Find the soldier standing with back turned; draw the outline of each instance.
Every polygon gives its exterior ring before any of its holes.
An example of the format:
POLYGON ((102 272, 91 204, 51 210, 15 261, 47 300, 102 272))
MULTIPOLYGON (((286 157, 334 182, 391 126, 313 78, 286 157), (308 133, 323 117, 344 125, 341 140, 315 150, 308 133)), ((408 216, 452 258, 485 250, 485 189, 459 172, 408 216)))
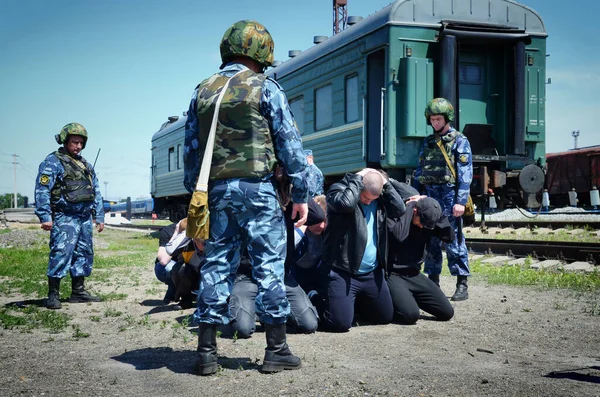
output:
POLYGON ((87 142, 87 131, 80 123, 68 123, 55 137, 56 141, 63 146, 53 153, 49 154, 39 167, 35 190, 36 214, 40 220, 42 229, 50 231, 50 253, 47 273, 49 289, 48 298, 45 305, 48 309, 61 309, 59 289, 61 280, 70 272, 72 284, 72 293, 69 299, 70 303, 97 302, 101 299, 91 295, 84 289, 84 278, 91 274, 93 265, 93 250, 92 237, 94 220, 98 233, 104 230, 104 210, 99 184, 93 168, 80 154, 87 142))
POLYGON ((198 85, 191 100, 185 132, 185 170, 184 183, 188 191, 193 192, 197 180, 218 96, 227 80, 231 79, 220 106, 208 186, 208 204, 210 212, 210 236, 205 245, 206 260, 202 267, 197 311, 193 317, 199 324, 197 374, 212 375, 217 371, 217 325, 230 323, 228 301, 234 278, 240 263, 241 250, 246 247, 258 289, 256 311, 265 327, 267 344, 262 367, 262 372, 278 372, 283 370, 300 368, 302 360, 292 354, 286 342, 286 323, 290 310, 284 283, 284 263, 286 255, 286 231, 283 212, 279 204, 273 172, 278 161, 292 183, 292 220, 298 215, 297 227, 303 225, 307 218, 308 190, 304 175, 307 165, 300 138, 285 94, 277 83, 263 74, 265 69, 273 63, 274 43, 268 30, 257 21, 243 20, 232 25, 224 34, 220 47, 222 61, 221 70, 198 85))
MULTIPOLYGON (((452 242, 445 243, 448 265, 451 275, 457 277, 456 289, 450 300, 459 301, 468 299, 468 291, 467 278, 470 274, 468 252, 462 232, 462 217, 468 197, 473 174, 471 148, 468 140, 463 134, 452 127, 450 123, 454 121, 455 112, 451 103, 443 98, 436 98, 428 102, 425 111, 425 115, 428 124, 432 126, 434 133, 425 138, 414 180, 415 188, 424 194, 437 200, 442 208, 443 215, 447 216, 456 236, 452 242), (442 145, 456 173, 456 179, 449 167, 440 146, 442 145)), ((428 254, 424 266, 424 270, 435 283, 439 285, 439 278, 442 268, 442 260, 441 241, 436 237, 432 237, 428 249, 428 254)))

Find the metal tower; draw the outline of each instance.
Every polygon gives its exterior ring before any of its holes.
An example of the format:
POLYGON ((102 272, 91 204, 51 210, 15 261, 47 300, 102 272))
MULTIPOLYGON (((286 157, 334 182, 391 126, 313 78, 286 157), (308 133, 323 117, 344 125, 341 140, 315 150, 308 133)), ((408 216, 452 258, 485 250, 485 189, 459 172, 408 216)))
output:
POLYGON ((333 0, 333 33, 334 35, 346 28, 348 16, 347 11, 347 0, 333 0))

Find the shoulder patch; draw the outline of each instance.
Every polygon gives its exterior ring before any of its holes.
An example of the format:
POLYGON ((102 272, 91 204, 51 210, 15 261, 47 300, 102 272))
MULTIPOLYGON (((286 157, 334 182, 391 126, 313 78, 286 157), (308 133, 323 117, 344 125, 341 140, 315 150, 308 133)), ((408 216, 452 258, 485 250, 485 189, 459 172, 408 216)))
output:
POLYGON ((49 181, 50 181, 50 177, 47 175, 41 175, 39 179, 39 183, 42 185, 48 185, 49 181))
POLYGON ((460 163, 465 164, 467 164, 469 159, 469 158, 468 154, 460 154, 459 159, 460 163))

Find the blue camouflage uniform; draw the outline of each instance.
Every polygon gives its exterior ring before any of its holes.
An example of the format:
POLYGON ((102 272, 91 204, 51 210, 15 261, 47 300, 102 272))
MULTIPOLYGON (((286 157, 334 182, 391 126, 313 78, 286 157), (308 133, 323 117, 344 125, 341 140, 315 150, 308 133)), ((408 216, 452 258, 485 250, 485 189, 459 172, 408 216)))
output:
MULTIPOLYGON (((320 169, 313 163, 308 165, 306 172, 307 183, 309 190, 309 196, 313 197, 324 194, 324 178, 322 173, 320 169)), ((306 156, 313 156, 312 150, 305 150, 306 156)))
MULTIPOLYGON (((453 161, 457 175, 457 183, 435 183, 421 184, 420 182, 427 155, 428 145, 439 152, 432 135, 425 139, 420 156, 419 164, 415 172, 414 187, 422 193, 437 200, 440 204, 444 215, 448 216, 449 221, 453 228, 457 237, 450 243, 445 243, 448 265, 450 272, 452 276, 470 276, 468 252, 465 241, 463 236, 458 243, 459 222, 462 230, 462 217, 456 218, 451 215, 454 204, 466 205, 467 200, 473 175, 471 147, 468 139, 453 128, 452 128, 442 137, 455 135, 448 155, 453 161)), ((424 265, 424 272, 428 274, 440 274, 442 269, 442 242, 433 236, 427 249, 427 255, 424 265)), ((445 174, 450 174, 444 158, 437 160, 443 165, 445 174)))
POLYGON ((81 156, 70 156, 84 165, 90 172, 91 182, 95 194, 93 200, 73 203, 66 200, 65 196, 61 193, 59 197, 52 197, 53 188, 60 186, 65 176, 65 167, 53 152, 40 164, 36 182, 35 193, 36 213, 41 223, 53 221, 53 225, 50 234, 50 250, 47 276, 55 278, 64 278, 69 271, 72 277, 87 277, 91 274, 93 265, 93 245, 92 241, 93 225, 92 218, 98 223, 104 223, 104 215, 103 202, 97 177, 91 165, 81 156))
MULTIPOLYGON (((245 178, 212 179, 209 183, 210 238, 205 244, 206 261, 201 270, 201 280, 199 292, 198 308, 194 314, 194 321, 212 324, 228 324, 230 320, 227 302, 240 261, 241 250, 246 246, 252 265, 252 276, 257 281, 259 290, 256 300, 256 310, 261 322, 268 324, 284 324, 290 312, 284 284, 284 264, 286 252, 286 231, 283 212, 279 204, 272 172, 260 178, 245 178)), ((306 159, 303 152, 301 140, 283 90, 274 80, 267 78, 264 82, 260 96, 260 113, 268 123, 278 162, 284 167, 292 186, 292 202, 297 203, 307 203, 308 189, 305 179, 306 159)), ((189 192, 193 192, 199 174, 201 158, 200 125, 197 114, 198 87, 192 96, 185 128, 184 169, 184 185, 189 192)), ((229 78, 241 70, 247 70, 246 66, 229 62, 219 73, 229 78)))
POLYGON ((324 194, 324 180, 323 175, 319 168, 314 164, 310 164, 312 165, 308 165, 307 172, 306 171, 307 177, 307 181, 309 188, 309 193, 310 197, 313 197, 324 194))

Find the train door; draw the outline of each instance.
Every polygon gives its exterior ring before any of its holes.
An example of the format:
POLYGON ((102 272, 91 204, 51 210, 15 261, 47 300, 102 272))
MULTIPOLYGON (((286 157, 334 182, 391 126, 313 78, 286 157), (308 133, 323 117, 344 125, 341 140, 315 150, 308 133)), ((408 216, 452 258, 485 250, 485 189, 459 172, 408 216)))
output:
POLYGON ((150 192, 153 197, 156 192, 156 182, 155 184, 156 178, 156 174, 155 176, 156 168, 156 160, 155 155, 153 152, 151 156, 150 177, 150 192))
POLYGON ((503 143, 504 139, 497 140, 495 136, 502 136, 505 128, 502 115, 506 98, 503 82, 504 65, 501 50, 493 50, 483 51, 479 48, 463 50, 459 54, 458 77, 459 124, 457 128, 465 133, 468 137, 473 139, 473 151, 477 154, 501 154, 498 152, 505 152, 505 147, 500 147, 503 143))
POLYGON ((364 141, 366 144, 366 155, 367 164, 375 167, 379 167, 380 161, 385 155, 383 135, 385 131, 384 119, 383 114, 385 94, 385 50, 381 49, 368 55, 367 60, 367 95, 365 103, 366 107, 366 129, 365 127, 366 138, 364 141))

